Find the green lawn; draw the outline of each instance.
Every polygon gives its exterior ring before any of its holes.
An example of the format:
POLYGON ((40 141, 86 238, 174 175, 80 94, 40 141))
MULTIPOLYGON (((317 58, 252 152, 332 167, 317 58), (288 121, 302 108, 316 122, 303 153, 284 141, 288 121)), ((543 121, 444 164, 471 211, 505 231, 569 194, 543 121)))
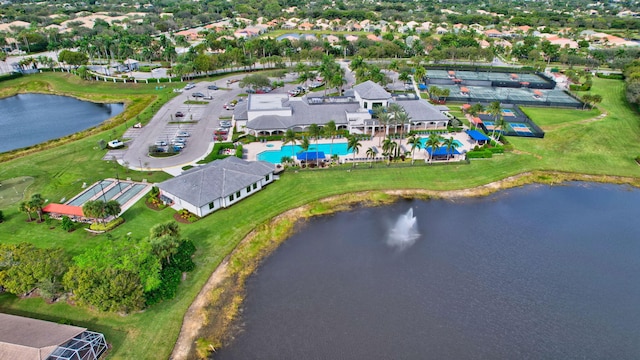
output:
MULTIPOLYGON (((365 165, 348 172, 349 167, 311 171, 287 172, 277 181, 251 197, 228 209, 221 210, 193 224, 180 225, 183 234, 194 242, 198 248, 195 259, 197 268, 181 286, 177 298, 154 306, 141 313, 124 316, 101 313, 64 304, 47 305, 40 299, 19 300, 9 295, 0 295, 0 311, 15 313, 56 321, 63 320, 105 333, 113 348, 110 353, 111 359, 155 359, 168 358, 179 332, 183 315, 213 270, 248 232, 284 211, 328 196, 366 190, 401 189, 428 189, 437 190, 460 189, 481 185, 523 172, 534 170, 568 171, 589 174, 603 174, 638 177, 639 169, 632 158, 640 154, 640 133, 639 116, 624 103, 622 81, 594 79, 594 92, 603 94, 604 100, 600 107, 609 114, 604 120, 590 122, 580 121, 593 115, 578 111, 562 113, 573 121, 551 120, 559 113, 554 109, 534 109, 530 114, 535 122, 564 122, 569 125, 550 129, 544 139, 509 138, 517 151, 485 160, 447 166, 381 166, 369 169, 365 165)), ((36 180, 28 189, 29 194, 39 192, 52 201, 68 198, 79 192, 82 182, 91 183, 104 177, 127 176, 137 180, 162 181, 169 176, 164 174, 124 173, 123 169, 100 160, 105 151, 94 149, 97 140, 104 137, 102 133, 43 152, 4 162, 0 167, 0 181, 19 176, 31 176, 36 180)), ((75 254, 100 241, 108 241, 104 235, 93 236, 80 229, 68 234, 58 228, 50 230, 46 224, 25 223, 26 216, 18 212, 16 205, 3 209, 8 218, 0 227, 0 239, 5 242, 30 241, 41 247, 60 246, 75 254)), ((145 237, 152 225, 172 219, 173 210, 153 211, 140 202, 123 215, 127 222, 112 232, 113 237, 121 238, 131 231, 133 238, 145 237)), ((152 94, 154 90, 140 89, 141 94, 152 94)), ((18 80, 25 81, 42 79, 34 76, 18 80)), ((0 82, 0 95, 6 85, 0 82)), ((75 87, 88 87, 83 81, 75 87)))

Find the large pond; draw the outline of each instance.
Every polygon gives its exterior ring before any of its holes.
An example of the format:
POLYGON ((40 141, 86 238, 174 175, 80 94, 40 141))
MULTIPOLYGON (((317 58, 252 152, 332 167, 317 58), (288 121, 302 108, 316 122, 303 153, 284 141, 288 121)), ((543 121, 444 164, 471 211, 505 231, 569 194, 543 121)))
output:
POLYGON ((485 198, 457 200, 405 201, 379 208, 365 208, 311 220, 277 250, 248 282, 240 332, 230 346, 216 353, 215 359, 612 359, 640 359, 640 190, 620 186, 573 183, 568 186, 530 186, 501 192, 485 198), (411 238, 409 208, 413 211, 418 237, 412 243, 411 238))
POLYGON ((0 153, 33 145, 72 134, 92 127, 122 112, 124 108, 124 104, 101 104, 84 101, 64 96, 37 94, 21 94, 0 100, 0 153))

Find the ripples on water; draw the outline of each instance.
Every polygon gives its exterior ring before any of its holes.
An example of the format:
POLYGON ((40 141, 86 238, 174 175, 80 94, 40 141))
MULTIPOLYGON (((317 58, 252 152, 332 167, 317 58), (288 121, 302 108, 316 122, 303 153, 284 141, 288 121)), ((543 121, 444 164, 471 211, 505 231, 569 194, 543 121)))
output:
POLYGON ((216 359, 612 359, 640 359, 640 250, 640 191, 619 186, 584 184, 568 186, 532 186, 506 191, 487 198, 450 201, 441 200, 404 202, 381 208, 367 208, 312 220, 269 258, 248 284, 242 331, 231 345, 214 355, 216 359), (409 208, 413 208, 420 239, 400 253, 385 243, 389 228, 409 208))

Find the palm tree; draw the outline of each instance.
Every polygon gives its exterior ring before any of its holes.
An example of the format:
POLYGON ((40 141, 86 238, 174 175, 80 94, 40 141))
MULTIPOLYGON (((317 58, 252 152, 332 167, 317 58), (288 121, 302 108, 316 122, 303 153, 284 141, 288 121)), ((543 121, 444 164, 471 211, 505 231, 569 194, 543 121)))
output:
POLYGON ((427 72, 425 68, 422 66, 420 65, 416 67, 414 71, 414 79, 417 83, 421 83, 423 82, 423 78, 426 76, 427 72))
POLYGON ((445 146, 447 151, 447 159, 448 161, 453 150, 455 150, 458 146, 458 144, 453 137, 451 137, 443 140, 443 146, 445 146))
POLYGON ((106 217, 112 216, 114 217, 118 217, 121 211, 122 210, 119 202, 115 200, 109 200, 109 201, 105 203, 104 211, 106 217))
POLYGON ((32 210, 30 205, 29 202, 23 201, 25 202, 21 202, 19 206, 19 211, 22 212, 26 213, 28 217, 28 221, 30 222, 33 220, 31 216, 31 214, 32 210))
POLYGON ((391 114, 392 118, 392 122, 394 125, 394 135, 397 133, 397 129, 398 119, 399 114, 404 111, 404 108, 397 103, 393 102, 395 103, 390 103, 388 107, 387 106, 387 111, 391 114))
MULTIPOLYGON (((299 147, 300 145, 301 149, 303 150, 301 151, 306 153, 308 150, 310 146, 310 142, 308 137, 305 136, 301 139, 299 147)), ((305 158, 305 162, 307 159, 308 158, 305 158)))
POLYGON ((353 167, 355 167, 355 157, 358 152, 359 154, 359 150, 361 146, 361 144, 358 138, 353 135, 352 135, 348 137, 348 150, 353 151, 353 158, 354 164, 353 162, 353 167))
MULTIPOLYGON (((484 111, 484 108, 482 104, 481 103, 477 103, 473 105, 472 105, 467 112, 473 117, 475 117, 480 113, 484 111)), ((475 127, 476 128, 477 128, 477 124, 475 123, 473 123, 475 127)))
POLYGON ((313 123, 311 123, 308 130, 310 136, 314 138, 315 139, 316 147, 316 166, 319 166, 318 153, 318 140, 322 132, 322 130, 317 124, 313 123))
POLYGON ((179 226, 174 220, 169 222, 155 225, 150 230, 150 238, 158 238, 163 236, 168 235, 176 237, 179 237, 179 226))
MULTIPOLYGON (((494 117, 494 123, 498 123, 498 117, 501 117, 502 115, 501 105, 499 101, 495 101, 490 103, 489 107, 487 109, 488 113, 494 117)), ((492 133, 492 137, 494 137, 495 133, 495 124, 492 133)))
POLYGON ((334 120, 329 120, 331 121, 327 122, 323 128, 323 131, 325 136, 330 138, 331 140, 330 151, 330 155, 333 155, 332 149, 334 138, 337 134, 337 129, 336 124, 334 120))
POLYGON ((375 149, 374 151, 373 147, 369 147, 366 152, 366 155, 368 159, 372 159, 370 161, 370 169, 372 166, 372 162, 376 154, 375 149))
POLYGON ((385 156, 388 158, 388 165, 390 165, 392 157, 393 157, 398 146, 396 142, 395 143, 391 137, 392 136, 387 136, 382 144, 383 154, 385 156))
POLYGON ((295 155, 295 147, 297 139, 296 136, 295 132, 291 129, 287 129, 284 135, 283 140, 283 146, 288 144, 292 145, 291 149, 292 155, 292 159, 295 155))
POLYGON ((405 123, 409 123, 409 131, 410 129, 410 123, 411 119, 409 115, 404 111, 395 114, 396 122, 400 124, 401 126, 400 141, 400 145, 402 145, 402 140, 404 133, 404 129, 405 123))
POLYGON ((420 150, 422 147, 422 143, 421 141, 422 139, 414 134, 408 138, 407 142, 411 147, 412 161, 412 165, 414 164, 415 160, 415 149, 420 150))
POLYGON ((425 149, 431 148, 431 152, 429 155, 429 162, 432 162, 433 154, 440 146, 442 139, 438 134, 432 133, 427 140, 425 144, 425 149))
POLYGON ((378 120, 381 124, 385 126, 385 136, 389 136, 389 127, 391 123, 392 119, 391 115, 389 112, 383 111, 378 114, 378 120))
POLYGON ((29 203, 31 210, 36 212, 38 216, 39 222, 42 222, 42 213, 43 206, 45 202, 43 198, 42 198, 40 194, 33 194, 29 203))

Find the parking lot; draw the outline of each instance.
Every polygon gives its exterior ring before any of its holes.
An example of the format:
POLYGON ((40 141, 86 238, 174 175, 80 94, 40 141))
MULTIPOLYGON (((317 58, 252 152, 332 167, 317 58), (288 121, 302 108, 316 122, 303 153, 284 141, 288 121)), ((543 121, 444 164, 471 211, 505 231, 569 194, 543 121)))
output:
MULTIPOLYGON (((217 82, 226 87, 218 90, 209 89, 217 86, 215 82, 202 82, 196 83, 187 91, 184 86, 178 95, 163 106, 154 116, 150 122, 140 129, 130 128, 125 134, 124 139, 127 146, 126 151, 117 154, 120 163, 127 163, 134 168, 143 168, 160 169, 185 165, 201 159, 211 148, 215 130, 221 127, 220 117, 226 118, 232 115, 231 111, 226 110, 222 107, 235 99, 244 90, 239 88, 237 82, 226 85, 225 80, 217 82), (190 136, 186 137, 184 144, 176 147, 170 145, 180 131, 188 132, 190 136), (159 149, 163 152, 176 151, 176 155, 168 157, 149 156, 149 148, 159 149), (193 98, 193 93, 201 93, 212 100, 206 100, 202 97, 193 98), (206 104, 188 104, 184 102, 196 100, 208 102, 206 104), (175 116, 179 113, 184 116, 175 116), (155 146, 156 143, 164 145, 155 146)), ((230 78, 240 79, 243 75, 236 75, 230 78)))
MULTIPOLYGON (((111 160, 114 156, 120 163, 136 169, 149 169, 158 170, 179 168, 204 158, 213 147, 213 141, 229 141, 233 128, 229 122, 233 113, 232 100, 241 101, 247 98, 237 96, 241 94, 246 94, 246 89, 239 88, 238 83, 247 74, 238 74, 214 81, 207 81, 197 82, 188 87, 186 82, 176 96, 159 109, 148 124, 141 128, 131 128, 126 131, 122 139, 126 145, 125 149, 111 152, 104 159, 111 160), (164 153, 169 149, 169 145, 179 131, 187 131, 190 135, 175 155, 167 157, 149 155, 149 148, 159 142, 163 142, 167 145, 161 145, 164 153), (186 101, 207 101, 207 104, 185 104, 186 101), (193 93, 201 93, 204 97, 194 97, 193 93), (175 116, 179 112, 185 116, 175 116)), ((297 80, 297 73, 288 73, 284 79, 285 83, 285 88, 276 88, 272 92, 285 93, 301 85, 288 83, 297 80)), ((347 85, 354 84, 353 75, 347 70, 347 85)), ((347 68, 346 62, 340 65, 347 68)))

